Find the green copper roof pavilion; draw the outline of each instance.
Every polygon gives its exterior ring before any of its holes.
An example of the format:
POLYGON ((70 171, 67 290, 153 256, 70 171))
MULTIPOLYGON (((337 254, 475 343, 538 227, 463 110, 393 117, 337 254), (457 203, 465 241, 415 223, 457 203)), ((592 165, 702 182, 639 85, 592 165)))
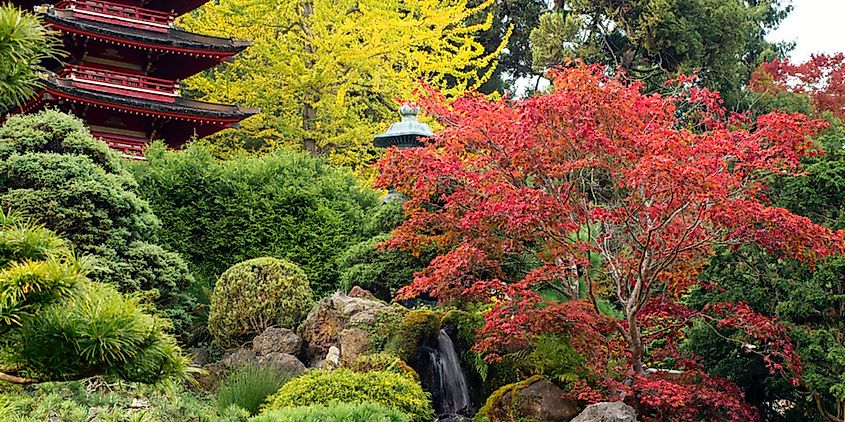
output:
POLYGON ((399 110, 402 117, 402 121, 392 124, 387 131, 374 137, 374 145, 378 147, 385 148, 396 146, 402 149, 423 146, 419 139, 435 136, 428 125, 419 121, 417 117, 420 109, 407 105, 403 105, 399 110))

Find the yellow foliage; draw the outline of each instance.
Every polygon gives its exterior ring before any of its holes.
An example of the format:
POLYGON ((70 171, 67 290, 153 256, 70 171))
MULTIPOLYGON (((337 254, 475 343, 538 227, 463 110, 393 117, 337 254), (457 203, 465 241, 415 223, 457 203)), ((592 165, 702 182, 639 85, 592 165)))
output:
POLYGON ((507 36, 497 51, 487 55, 476 37, 492 25, 492 15, 488 12, 494 0, 486 0, 473 8, 468 0, 221 0, 209 3, 181 20, 180 26, 191 31, 252 41, 253 45, 231 62, 185 81, 184 88, 206 100, 261 107, 262 113, 244 122, 241 130, 223 132, 211 141, 224 151, 269 149, 291 145, 301 148, 310 140, 316 144, 314 149, 335 164, 362 169, 377 151, 370 144, 372 136, 386 129, 391 122, 398 120, 398 99, 408 99, 420 80, 443 89, 448 96, 483 84, 494 68, 496 57, 507 42, 507 36), (303 110, 306 103, 313 107, 315 115, 307 117, 303 110), (313 12, 303 13, 303 4, 311 4, 313 12))

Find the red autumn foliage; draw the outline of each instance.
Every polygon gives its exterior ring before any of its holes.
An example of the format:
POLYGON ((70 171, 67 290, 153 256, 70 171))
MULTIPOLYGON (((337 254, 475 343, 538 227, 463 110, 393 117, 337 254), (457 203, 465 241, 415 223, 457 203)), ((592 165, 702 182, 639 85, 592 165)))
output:
POLYGON ((500 353, 526 346, 538 333, 564 333, 586 359, 592 385, 582 385, 581 399, 626 398, 657 420, 685 420, 691 409, 717 408, 733 420, 754 420, 757 414, 743 403, 736 387, 727 381, 707 376, 694 359, 677 349, 686 328, 695 320, 740 333, 725 339, 764 356, 771 372, 800 376, 800 364, 785 330, 776 320, 755 313, 744 304, 721 304, 699 311, 683 307, 679 297, 693 285, 703 285, 697 274, 716 247, 755 243, 776 254, 809 262, 843 251, 843 233, 831 231, 766 202, 762 180, 769 173, 798 173, 801 157, 818 153, 809 138, 825 125, 802 115, 774 113, 752 120, 744 116, 726 114, 716 93, 695 87, 693 78, 679 81, 674 96, 644 95, 639 84, 605 74, 602 67, 577 64, 551 73, 553 91, 524 100, 491 100, 471 93, 448 104, 435 90, 425 90, 420 105, 444 125, 443 131, 421 148, 389 151, 379 163, 378 185, 392 187, 406 196, 406 219, 385 246, 416 252, 435 246, 440 255, 398 294, 401 299, 426 294, 441 300, 479 300, 495 302, 475 347, 494 361, 500 353), (521 272, 509 265, 514 257, 529 255, 541 263, 521 272), (570 298, 565 301, 545 301, 539 291, 551 289, 570 298), (599 312, 600 304, 610 302, 623 317, 615 318, 599 312))
POLYGON ((776 93, 786 91, 802 93, 810 96, 817 111, 829 111, 841 119, 845 119, 845 53, 813 55, 806 63, 794 64, 787 61, 777 60, 762 64, 753 76, 750 85, 752 89, 758 92, 776 93))

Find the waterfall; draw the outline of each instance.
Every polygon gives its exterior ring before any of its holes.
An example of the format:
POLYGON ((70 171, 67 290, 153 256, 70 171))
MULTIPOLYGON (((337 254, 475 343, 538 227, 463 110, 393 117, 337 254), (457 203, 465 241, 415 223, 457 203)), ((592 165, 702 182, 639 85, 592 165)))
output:
POLYGON ((432 369, 433 383, 432 388, 435 401, 435 407, 438 413, 445 415, 454 415, 468 410, 470 403, 467 381, 461 368, 457 353, 451 340, 445 330, 441 330, 437 339, 438 346, 436 350, 428 349, 429 357, 432 369))

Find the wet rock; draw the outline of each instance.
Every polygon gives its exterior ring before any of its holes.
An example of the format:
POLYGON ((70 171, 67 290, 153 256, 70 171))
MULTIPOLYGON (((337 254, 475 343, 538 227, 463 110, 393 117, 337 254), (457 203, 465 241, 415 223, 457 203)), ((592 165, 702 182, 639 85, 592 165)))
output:
POLYGON ((290 329, 282 328, 270 327, 252 341, 252 350, 258 355, 268 355, 272 353, 278 353, 298 355, 301 350, 303 339, 290 329))
POLYGON ((635 411, 632 407, 621 402, 601 402, 586 407, 583 411, 572 420, 572 422, 636 422, 636 415, 635 411))

